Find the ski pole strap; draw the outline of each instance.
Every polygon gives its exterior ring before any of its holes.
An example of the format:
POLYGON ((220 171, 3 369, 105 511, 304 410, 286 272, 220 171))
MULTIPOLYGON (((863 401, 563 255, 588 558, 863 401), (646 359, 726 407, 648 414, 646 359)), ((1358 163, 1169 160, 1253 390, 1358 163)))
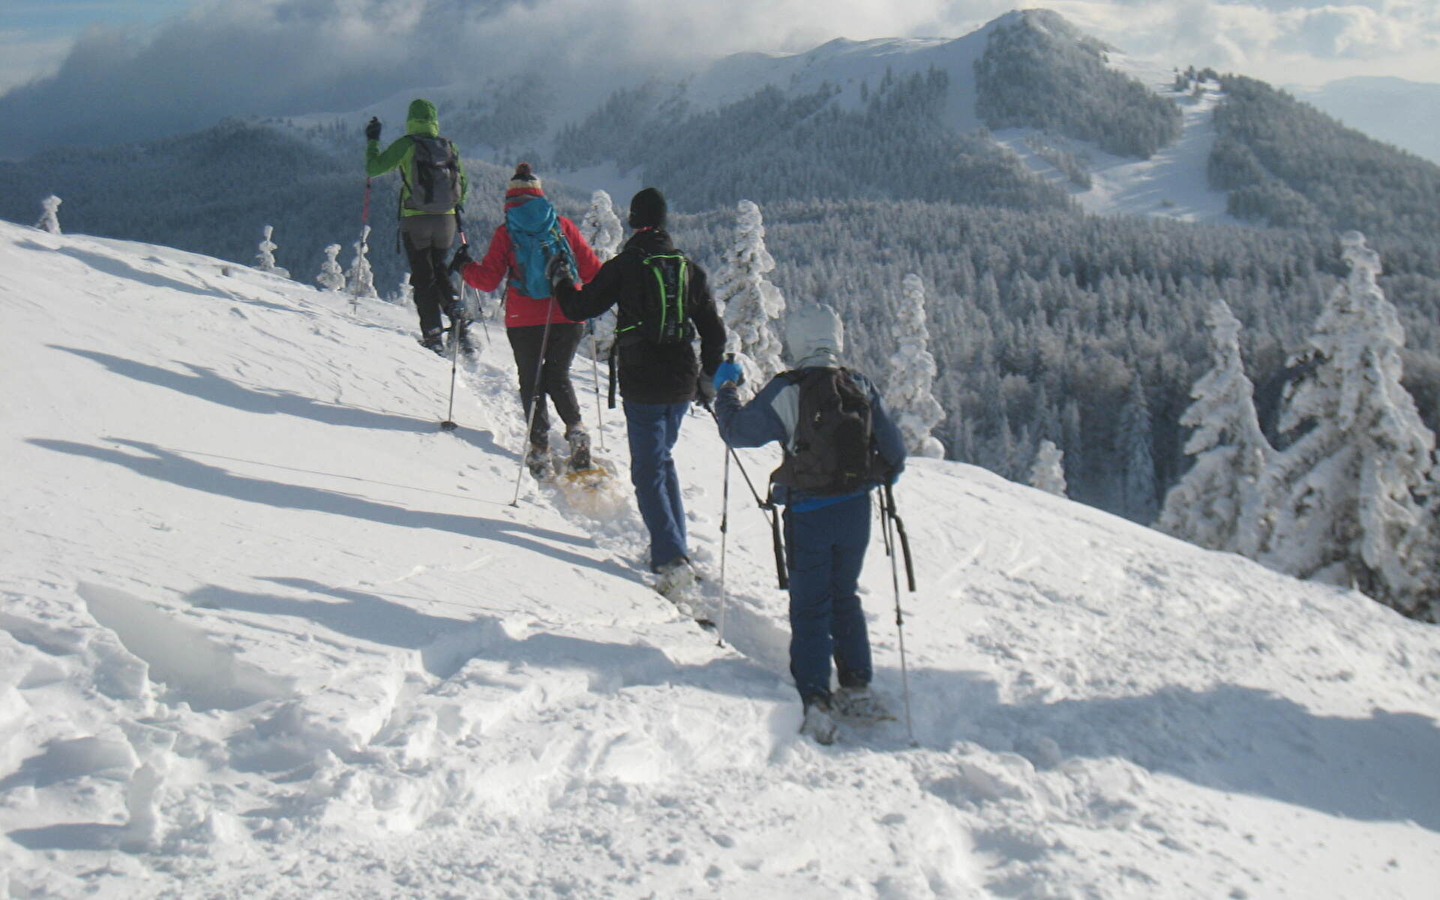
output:
POLYGON ((616 406, 616 395, 617 381, 616 376, 618 340, 613 337, 608 358, 608 408, 613 410, 616 406))
POLYGON ((772 538, 777 569, 777 577, 779 589, 783 591, 788 590, 788 577, 785 545, 780 526, 780 516, 776 507, 771 498, 767 498, 761 509, 766 510, 771 522, 772 530, 772 538))
POLYGON ((907 534, 903 521, 896 510, 892 487, 888 484, 884 486, 885 498, 885 507, 889 516, 895 525, 904 561, 909 591, 914 594, 917 590, 912 557, 907 534))

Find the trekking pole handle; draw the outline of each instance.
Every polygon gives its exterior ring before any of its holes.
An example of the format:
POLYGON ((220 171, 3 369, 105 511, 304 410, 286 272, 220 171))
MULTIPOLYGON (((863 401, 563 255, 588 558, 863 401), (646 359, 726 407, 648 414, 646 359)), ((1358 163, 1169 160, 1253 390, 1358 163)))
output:
POLYGON ((892 486, 886 483, 885 488, 885 507, 889 516, 896 526, 896 531, 904 560, 909 592, 915 593, 917 589, 912 556, 905 527, 903 521, 896 510, 892 486))

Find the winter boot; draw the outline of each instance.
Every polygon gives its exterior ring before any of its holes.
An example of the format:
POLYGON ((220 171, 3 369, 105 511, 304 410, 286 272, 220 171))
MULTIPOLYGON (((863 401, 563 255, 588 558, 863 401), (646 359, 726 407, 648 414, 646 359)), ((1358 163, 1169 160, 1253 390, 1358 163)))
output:
POLYGON ((459 351, 466 356, 473 356, 477 353, 477 349, 471 337, 468 321, 462 320, 458 323, 457 334, 457 339, 459 351))
POLYGON ((570 450, 569 465, 570 470, 577 472, 587 470, 592 467, 592 460, 590 452, 590 442, 588 434, 583 425, 578 423, 566 429, 566 437, 570 450))
POLYGON ((801 734, 811 737, 816 743, 827 746, 833 743, 837 735, 838 727, 832 715, 829 700, 821 695, 804 699, 804 716, 800 730, 801 734))
POLYGON ((880 699, 866 686, 847 687, 841 686, 831 697, 832 712, 838 717, 864 722, 876 722, 889 720, 894 718, 880 699))
POLYGON ((532 476, 541 481, 547 480, 551 473, 550 456, 548 444, 532 444, 526 455, 525 462, 532 476))
POLYGON ((656 590, 673 601, 684 597, 699 581, 698 576, 687 557, 681 556, 655 568, 657 575, 656 590))
POLYGON ((424 347, 441 356, 445 356, 444 339, 444 330, 436 328, 426 331, 420 342, 424 347))

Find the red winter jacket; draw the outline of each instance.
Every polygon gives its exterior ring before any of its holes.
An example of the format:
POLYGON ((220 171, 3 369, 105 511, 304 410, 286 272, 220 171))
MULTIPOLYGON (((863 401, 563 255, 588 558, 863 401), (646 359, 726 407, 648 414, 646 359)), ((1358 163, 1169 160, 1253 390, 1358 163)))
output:
MULTIPOLYGON (((486 253, 482 261, 465 266, 461 273, 466 283, 481 291, 487 292, 494 291, 517 267, 512 244, 507 227, 502 223, 495 231, 486 253)), ((547 310, 549 314, 549 323, 573 323, 561 311, 558 303, 549 297, 536 299, 523 294, 517 289, 515 280, 511 280, 507 286, 505 304, 505 325, 510 328, 547 324, 547 310)), ((600 262, 573 222, 566 217, 560 216, 558 221, 574 255, 581 285, 592 280, 600 268, 600 262)))

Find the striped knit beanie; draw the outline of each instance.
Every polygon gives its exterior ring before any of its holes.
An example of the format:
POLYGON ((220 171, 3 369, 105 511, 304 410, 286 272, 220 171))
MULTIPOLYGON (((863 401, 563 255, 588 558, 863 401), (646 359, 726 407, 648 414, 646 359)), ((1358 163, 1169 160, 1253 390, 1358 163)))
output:
POLYGON ((517 165, 515 172, 507 184, 505 195, 505 204, 507 208, 524 202, 531 197, 544 196, 541 181, 533 172, 529 163, 523 161, 517 165))

